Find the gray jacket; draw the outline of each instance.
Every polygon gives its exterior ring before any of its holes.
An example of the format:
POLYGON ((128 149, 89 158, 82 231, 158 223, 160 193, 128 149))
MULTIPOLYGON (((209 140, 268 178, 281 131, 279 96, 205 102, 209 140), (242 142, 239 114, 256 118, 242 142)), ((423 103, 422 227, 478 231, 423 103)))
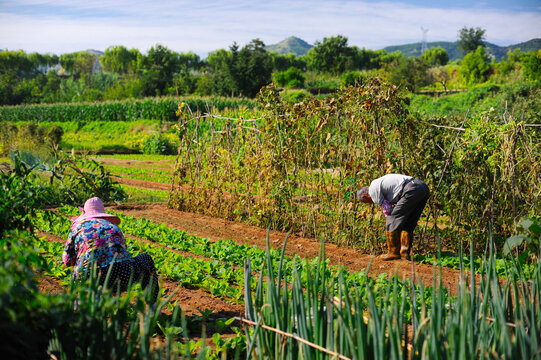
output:
POLYGON ((405 175, 399 174, 388 174, 372 181, 369 187, 369 194, 372 200, 376 205, 381 205, 385 199, 392 204, 396 202, 403 188, 406 183, 413 179, 413 177, 405 175))

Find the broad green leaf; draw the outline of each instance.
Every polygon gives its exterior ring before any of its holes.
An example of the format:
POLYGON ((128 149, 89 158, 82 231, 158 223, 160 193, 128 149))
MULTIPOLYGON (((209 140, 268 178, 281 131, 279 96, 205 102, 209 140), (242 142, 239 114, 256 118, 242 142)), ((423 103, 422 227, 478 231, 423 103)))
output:
POLYGON ((508 255, 515 247, 520 246, 523 242, 523 241, 528 239, 526 236, 522 235, 517 235, 511 237, 507 239, 504 245, 503 250, 504 254, 508 255))

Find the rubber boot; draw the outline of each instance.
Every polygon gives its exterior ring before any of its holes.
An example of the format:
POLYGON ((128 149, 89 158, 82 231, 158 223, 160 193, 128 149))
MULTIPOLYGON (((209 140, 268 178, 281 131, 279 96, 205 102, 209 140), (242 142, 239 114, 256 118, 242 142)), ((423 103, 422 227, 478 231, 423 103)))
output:
POLYGON ((401 241, 400 255, 405 258, 409 260, 410 260, 410 254, 412 246, 412 239, 413 235, 411 232, 403 231, 401 232, 401 236, 400 243, 401 241))
POLYGON ((400 259, 401 258, 400 253, 400 231, 386 231, 387 244, 388 248, 388 253, 381 256, 381 259, 385 261, 400 259))

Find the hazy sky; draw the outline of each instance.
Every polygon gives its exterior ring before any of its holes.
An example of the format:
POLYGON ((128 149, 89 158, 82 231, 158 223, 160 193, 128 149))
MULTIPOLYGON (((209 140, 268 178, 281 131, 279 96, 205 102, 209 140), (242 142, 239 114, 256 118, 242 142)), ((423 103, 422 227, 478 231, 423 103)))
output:
POLYGON ((128 0, 0 0, 0 49, 59 54, 90 49, 104 51, 108 46, 121 45, 146 53, 150 47, 160 44, 176 52, 192 51, 204 57, 210 51, 229 48, 236 41, 241 47, 257 37, 270 46, 290 36, 296 36, 312 44, 326 37, 344 34, 349 40, 349 44, 375 50, 386 46, 420 42, 424 36, 421 27, 427 30, 426 41, 456 41, 458 30, 463 27, 480 27, 486 30, 486 41, 503 46, 541 37, 541 0, 490 0, 484 1, 446 0, 423 1, 419 0, 389 1, 322 0, 274 0, 260 1, 238 0, 156 0, 150 1, 128 0))

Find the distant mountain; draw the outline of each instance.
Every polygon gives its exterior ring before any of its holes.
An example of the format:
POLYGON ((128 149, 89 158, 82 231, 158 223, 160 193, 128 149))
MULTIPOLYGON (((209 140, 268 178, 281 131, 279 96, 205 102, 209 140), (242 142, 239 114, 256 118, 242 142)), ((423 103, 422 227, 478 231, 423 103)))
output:
MULTIPOLYGON (((396 51, 400 51, 406 58, 413 57, 419 57, 422 53, 422 43, 413 43, 401 45, 390 46, 383 48, 387 53, 391 53, 396 51)), ((441 41, 439 42, 428 42, 427 45, 428 48, 436 47, 440 47, 444 48, 447 52, 449 56, 450 61, 462 58, 462 52, 458 48, 458 44, 455 42, 445 42, 441 41)))
POLYGON ((104 55, 104 52, 99 50, 90 49, 86 50, 89 54, 93 55, 97 55, 102 56, 104 55))
MULTIPOLYGON (((507 55, 508 51, 512 51, 518 48, 522 51, 532 51, 541 49, 541 39, 534 39, 518 44, 503 47, 488 42, 486 45, 488 53, 495 57, 496 60, 500 60, 507 55)), ((422 54, 421 53, 422 43, 413 43, 409 44, 385 47, 384 50, 389 53, 390 52, 399 51, 403 53, 405 57, 416 57, 422 54)), ((461 59, 463 55, 456 42, 427 42, 427 48, 438 47, 442 47, 447 51, 450 61, 461 59)))
POLYGON ((298 56, 305 55, 313 46, 301 39, 293 36, 291 36, 280 42, 276 44, 266 46, 266 50, 270 52, 276 52, 280 54, 287 54, 292 53, 298 56))
POLYGON ((507 47, 508 49, 512 51, 518 48, 520 48, 520 50, 525 52, 534 51, 541 49, 541 40, 540 38, 536 38, 525 42, 514 45, 511 45, 507 47))

